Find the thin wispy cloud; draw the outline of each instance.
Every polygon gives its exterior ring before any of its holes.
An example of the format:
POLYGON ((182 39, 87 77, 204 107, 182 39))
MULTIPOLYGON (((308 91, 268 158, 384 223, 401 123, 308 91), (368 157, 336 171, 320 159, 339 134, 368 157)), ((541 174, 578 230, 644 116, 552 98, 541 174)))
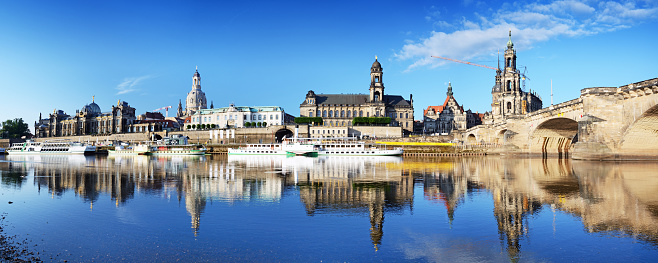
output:
POLYGON ((119 91, 115 94, 119 95, 128 93, 140 90, 137 88, 140 83, 144 80, 151 78, 150 74, 145 76, 137 77, 126 78, 119 84, 118 84, 116 88, 119 91))
MULTIPOLYGON (((554 1, 550 3, 533 3, 527 4, 505 3, 495 9, 490 15, 474 14, 474 19, 463 18, 453 22, 441 20, 438 12, 430 9, 425 19, 442 30, 454 29, 449 32, 435 31, 430 32, 428 37, 417 40, 405 41, 405 45, 393 55, 398 59, 412 61, 407 70, 425 66, 436 67, 447 63, 441 60, 429 58, 433 55, 466 60, 495 54, 497 49, 503 48, 508 39, 508 30, 512 30, 514 45, 523 49, 531 48, 535 44, 562 36, 571 37, 593 35, 628 28, 641 23, 658 19, 658 4, 653 1, 626 1, 622 2, 575 1, 554 1)), ((472 1, 465 1, 467 6, 472 1)))

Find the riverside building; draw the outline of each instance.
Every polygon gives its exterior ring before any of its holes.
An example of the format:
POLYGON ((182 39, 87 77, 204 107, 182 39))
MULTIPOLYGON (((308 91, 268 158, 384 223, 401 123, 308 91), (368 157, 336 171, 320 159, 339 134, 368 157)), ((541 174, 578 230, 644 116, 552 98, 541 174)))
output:
POLYGON ((369 90, 369 94, 316 94, 313 90, 309 90, 303 103, 300 104, 300 117, 323 117, 323 126, 329 131, 333 134, 339 131, 342 135, 344 130, 346 137, 349 133, 346 131, 348 127, 352 127, 352 120, 356 117, 390 117, 391 119, 389 126, 401 127, 405 134, 413 132, 414 114, 412 95, 410 95, 410 100, 405 100, 401 95, 389 95, 385 94, 385 88, 383 82, 383 68, 377 58, 371 67, 371 82, 369 90))
POLYGON ((447 96, 442 106, 428 106, 428 108, 424 110, 424 133, 438 133, 444 135, 448 135, 454 130, 463 131, 474 126, 481 124, 481 120, 484 114, 472 113, 470 109, 465 111, 463 106, 460 106, 454 97, 451 84, 450 81, 448 85, 447 96))
POLYGON ((250 126, 253 124, 261 123, 261 126, 268 126, 289 124, 294 123, 294 116, 286 114, 283 108, 278 106, 259 106, 255 107, 243 106, 236 106, 230 103, 229 107, 210 109, 201 109, 195 112, 190 118, 190 122, 186 124, 186 129, 192 129, 191 125, 215 125, 216 128, 229 128, 227 127, 240 128, 250 126))

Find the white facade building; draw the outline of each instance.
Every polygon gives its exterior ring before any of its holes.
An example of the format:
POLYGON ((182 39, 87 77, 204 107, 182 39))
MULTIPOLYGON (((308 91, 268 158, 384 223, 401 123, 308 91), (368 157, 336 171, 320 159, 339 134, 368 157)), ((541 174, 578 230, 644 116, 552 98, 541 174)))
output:
POLYGON ((202 125, 200 124, 210 125, 215 124, 217 128, 223 128, 232 127, 239 128, 246 127, 245 123, 266 123, 266 126, 279 125, 283 125, 285 122, 284 117, 286 116, 283 108, 276 106, 249 107, 245 106, 238 106, 231 105, 227 107, 212 109, 201 109, 192 115, 189 124, 202 125))

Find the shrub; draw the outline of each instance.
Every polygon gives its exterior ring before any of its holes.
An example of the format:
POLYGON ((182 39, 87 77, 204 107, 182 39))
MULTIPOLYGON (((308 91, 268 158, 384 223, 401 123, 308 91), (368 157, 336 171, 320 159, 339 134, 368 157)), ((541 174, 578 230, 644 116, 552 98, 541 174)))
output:
POLYGON ((196 126, 196 124, 192 124, 192 129, 196 129, 197 124, 196 126))
POLYGON ((267 126, 267 122, 263 122, 262 125, 262 127, 266 127, 267 126))
POLYGON ((246 127, 251 127, 251 123, 249 122, 245 122, 244 125, 246 127))
POLYGON ((191 129, 191 125, 188 124, 187 127, 188 130, 191 129))
POLYGON ((215 124, 211 124, 211 128, 214 129, 218 126, 215 124))
POLYGON ((295 123, 300 124, 309 124, 311 123, 317 125, 321 125, 323 124, 323 120, 322 117, 296 117, 294 120, 295 123))

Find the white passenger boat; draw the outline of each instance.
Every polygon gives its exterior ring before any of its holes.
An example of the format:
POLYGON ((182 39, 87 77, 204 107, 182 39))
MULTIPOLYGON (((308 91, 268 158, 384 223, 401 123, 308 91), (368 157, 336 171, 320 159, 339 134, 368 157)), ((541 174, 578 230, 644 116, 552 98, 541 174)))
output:
POLYGON ((318 145, 307 139, 299 139, 295 138, 293 139, 284 139, 283 143, 273 144, 248 144, 237 149, 229 148, 227 153, 230 155, 292 155, 317 156, 319 150, 318 145))
POLYGON ((319 152, 319 156, 331 156, 335 155, 342 156, 400 156, 404 153, 402 148, 397 148, 387 149, 385 145, 381 145, 367 144, 363 142, 357 141, 353 138, 337 138, 339 139, 318 140, 319 152))
POLYGON ((40 142, 36 142, 28 139, 25 143, 14 143, 6 152, 11 155, 28 154, 94 154, 97 147, 78 142, 73 142, 69 140, 55 140, 40 142))
POLYGON ((149 155, 151 151, 151 149, 148 145, 144 144, 140 144, 136 145, 121 145, 117 146, 112 150, 108 150, 108 154, 111 155, 149 155))

